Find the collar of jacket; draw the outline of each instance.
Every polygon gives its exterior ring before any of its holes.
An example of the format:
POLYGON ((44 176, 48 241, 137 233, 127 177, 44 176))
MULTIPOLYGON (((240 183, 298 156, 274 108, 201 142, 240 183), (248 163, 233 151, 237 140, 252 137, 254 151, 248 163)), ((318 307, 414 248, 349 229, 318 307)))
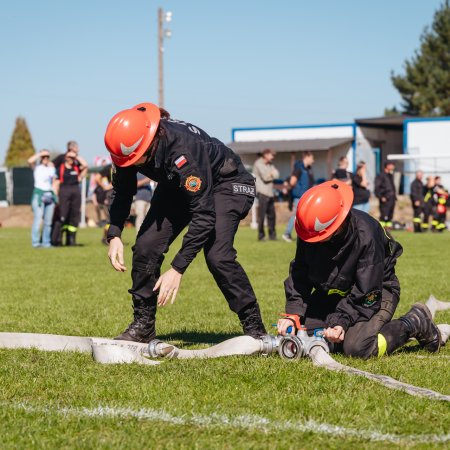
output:
POLYGON ((331 247, 339 248, 336 254, 332 259, 333 261, 337 262, 345 256, 346 257, 349 249, 352 247, 357 237, 357 233, 355 231, 355 225, 354 223, 355 219, 353 215, 349 211, 348 225, 346 231, 342 234, 331 239, 324 245, 328 245, 331 247))

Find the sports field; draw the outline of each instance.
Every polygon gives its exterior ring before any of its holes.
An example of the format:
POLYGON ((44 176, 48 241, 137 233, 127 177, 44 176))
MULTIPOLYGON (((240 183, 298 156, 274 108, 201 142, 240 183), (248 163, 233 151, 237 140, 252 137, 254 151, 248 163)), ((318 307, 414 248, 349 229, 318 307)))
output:
MULTIPOLYGON (((398 391, 393 391, 369 380, 316 368, 309 360, 291 362, 275 357, 239 357, 211 360, 169 360, 156 367, 133 365, 99 365, 87 354, 42 352, 35 350, 0 350, 0 394, 1 448, 243 448, 419 448, 447 448, 450 444, 450 409, 448 403, 417 398, 398 391)), ((81 230, 79 240, 85 246, 76 248, 32 249, 28 229, 0 229, 0 331, 28 332, 112 337, 121 332, 130 320, 132 311, 129 294, 132 230, 126 230, 125 236, 128 273, 118 274, 110 266, 98 230, 81 230)), ((158 313, 157 331, 160 338, 175 341, 189 348, 219 342, 240 333, 239 321, 229 310, 200 255, 186 273, 175 305, 167 307, 158 313)), ((432 292, 438 299, 450 301, 450 275, 449 268, 450 232, 439 235, 417 235, 404 232, 395 234, 406 250, 399 261, 397 272, 403 289, 398 313, 406 312, 415 301, 424 301, 432 292)), ((283 282, 296 246, 282 241, 258 243, 253 229, 241 228, 236 241, 240 261, 248 272, 260 302, 266 327, 270 328, 284 308, 283 282)), ((385 374, 405 382, 450 395, 450 345, 437 356, 414 350, 366 362, 338 356, 340 362, 372 372, 385 374)), ((438 312, 437 323, 450 322, 450 315, 438 312)), ((177 247, 176 243, 166 259, 168 263, 177 247)))

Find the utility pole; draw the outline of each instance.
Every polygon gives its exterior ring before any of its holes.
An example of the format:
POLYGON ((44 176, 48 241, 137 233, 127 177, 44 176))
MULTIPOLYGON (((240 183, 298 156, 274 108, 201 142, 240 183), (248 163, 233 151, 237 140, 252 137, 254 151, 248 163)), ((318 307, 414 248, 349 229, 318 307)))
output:
POLYGON ((170 29, 164 29, 164 22, 170 22, 172 19, 172 11, 165 12, 161 7, 158 10, 158 69, 159 67, 158 76, 158 87, 159 107, 164 107, 164 75, 163 64, 164 42, 164 38, 170 38, 172 33, 170 29))

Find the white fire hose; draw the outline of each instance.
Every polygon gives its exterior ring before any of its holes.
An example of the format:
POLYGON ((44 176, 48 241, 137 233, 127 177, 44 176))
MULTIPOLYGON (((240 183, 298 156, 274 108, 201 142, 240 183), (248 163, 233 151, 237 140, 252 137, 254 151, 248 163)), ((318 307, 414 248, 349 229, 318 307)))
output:
MULTIPOLYGON (((74 351, 92 353, 94 360, 103 364, 134 363, 150 365, 157 365, 162 363, 149 358, 171 358, 178 359, 211 358, 239 355, 268 355, 278 352, 283 359, 297 359, 303 357, 310 357, 313 364, 330 370, 343 372, 353 375, 359 375, 380 383, 389 388, 403 391, 411 395, 444 401, 450 401, 450 395, 446 395, 427 389, 404 383, 387 376, 375 374, 341 364, 333 359, 329 354, 328 346, 320 334, 309 337, 305 332, 301 332, 296 336, 290 336, 284 337, 267 335, 258 340, 248 336, 241 336, 230 339, 205 349, 195 350, 188 350, 180 349, 171 344, 156 340, 148 344, 99 338, 68 336, 28 333, 0 333, 0 348, 16 349, 21 348, 33 348, 46 351, 74 351)), ((440 301, 431 296, 426 303, 434 319, 435 312, 450 309, 450 303, 440 301)), ((447 342, 450 336, 450 324, 438 325, 443 343, 447 342)))

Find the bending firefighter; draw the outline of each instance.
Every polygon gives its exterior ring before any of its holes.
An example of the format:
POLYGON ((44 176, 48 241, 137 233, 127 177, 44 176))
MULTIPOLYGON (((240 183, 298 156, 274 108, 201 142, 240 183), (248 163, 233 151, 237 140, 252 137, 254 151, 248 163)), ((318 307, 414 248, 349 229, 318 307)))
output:
POLYGON ((308 190, 301 199, 297 208, 295 228, 299 237, 294 261, 291 263, 289 276, 285 282, 287 316, 278 322, 278 332, 285 336, 289 327, 300 321, 309 330, 325 328, 324 335, 328 341, 334 343, 335 351, 343 351, 346 355, 364 358, 389 354, 406 343, 411 338, 416 338, 421 346, 431 352, 437 352, 441 344, 440 331, 432 321, 430 312, 425 305, 415 304, 408 313, 396 320, 392 319, 400 298, 400 285, 395 273, 396 260, 402 253, 402 248, 376 220, 366 213, 352 208, 353 190, 346 184, 337 180, 331 180, 308 190))
POLYGON ((150 103, 142 103, 130 109, 121 111, 112 118, 106 130, 105 141, 115 167, 108 236, 110 261, 117 271, 125 271, 121 233, 137 188, 136 176, 138 172, 157 182, 150 209, 139 231, 133 251, 132 287, 129 291, 133 297, 134 320, 117 339, 146 342, 155 338, 155 317, 157 308, 175 300, 183 274, 198 252, 203 249, 207 265, 226 299, 231 310, 238 314, 245 334, 257 337, 266 334, 255 295, 246 273, 236 259, 237 254, 233 244, 240 220, 246 216, 254 201, 255 190, 253 177, 246 171, 239 157, 222 143, 192 124, 171 119, 167 112, 150 103), (171 244, 187 225, 181 248, 171 263, 171 269, 161 275, 160 270, 165 254, 171 244))

